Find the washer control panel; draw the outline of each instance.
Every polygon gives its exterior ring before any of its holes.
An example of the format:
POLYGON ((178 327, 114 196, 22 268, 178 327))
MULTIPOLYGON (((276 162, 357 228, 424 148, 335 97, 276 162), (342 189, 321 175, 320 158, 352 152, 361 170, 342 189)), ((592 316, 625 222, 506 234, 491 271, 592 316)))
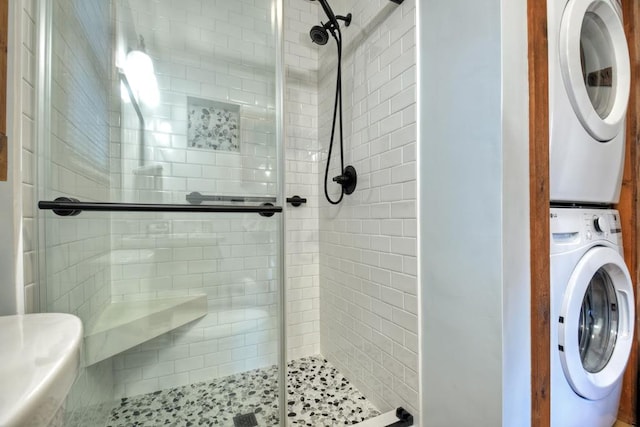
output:
POLYGON ((621 234, 621 230, 620 219, 617 211, 603 211, 605 212, 591 213, 584 213, 583 218, 585 227, 586 235, 591 234, 592 238, 600 239, 602 238, 609 239, 612 235, 621 234))
POLYGON ((615 210, 610 209, 576 208, 551 208, 550 213, 551 245, 552 253, 554 252, 554 247, 566 251, 570 245, 577 245, 604 240, 621 247, 622 243, 621 223, 619 213, 615 210))

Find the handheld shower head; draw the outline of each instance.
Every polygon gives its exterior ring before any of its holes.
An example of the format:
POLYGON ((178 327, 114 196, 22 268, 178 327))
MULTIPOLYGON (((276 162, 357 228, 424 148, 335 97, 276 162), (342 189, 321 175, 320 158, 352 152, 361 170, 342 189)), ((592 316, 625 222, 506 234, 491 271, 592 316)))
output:
POLYGON ((310 31, 310 36, 313 42, 319 45, 324 45, 328 42, 329 36, 329 30, 332 35, 336 36, 336 32, 340 35, 340 28, 338 20, 344 21, 346 27, 350 26, 352 16, 351 12, 345 16, 335 15, 327 1, 328 0, 311 0, 314 1, 318 1, 321 5, 329 21, 320 25, 313 26, 310 31))
POLYGON ((329 35, 327 29, 322 26, 316 25, 311 28, 310 32, 310 36, 313 42, 319 45, 325 45, 329 39, 329 35))

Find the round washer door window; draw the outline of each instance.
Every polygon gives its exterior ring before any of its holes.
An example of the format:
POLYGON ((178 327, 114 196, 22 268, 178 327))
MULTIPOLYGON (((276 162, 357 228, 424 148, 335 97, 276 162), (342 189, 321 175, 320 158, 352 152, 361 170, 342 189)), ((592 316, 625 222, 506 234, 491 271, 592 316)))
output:
POLYGON ((559 53, 564 85, 575 113, 582 124, 592 137, 603 142, 611 140, 620 132, 626 113, 630 89, 630 66, 628 48, 621 19, 610 0, 570 0, 563 15, 561 26, 559 53))
POLYGON ((605 269, 601 268, 593 276, 586 290, 582 303, 579 320, 578 339, 581 359, 583 367, 588 373, 597 373, 604 369, 612 356, 615 346, 618 329, 618 303, 614 287, 611 278, 605 269))
POLYGON ((631 350, 634 312, 632 283, 624 260, 619 253, 609 247, 593 247, 579 261, 568 282, 559 319, 559 353, 565 376, 575 392, 586 399, 595 400, 602 399, 610 393, 623 373, 631 350))

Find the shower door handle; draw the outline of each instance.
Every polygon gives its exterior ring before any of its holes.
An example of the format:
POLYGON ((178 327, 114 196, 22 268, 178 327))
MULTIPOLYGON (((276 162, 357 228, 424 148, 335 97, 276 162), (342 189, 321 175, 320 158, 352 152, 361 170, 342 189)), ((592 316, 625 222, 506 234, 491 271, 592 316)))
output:
POLYGON ((82 202, 76 199, 65 197, 60 197, 52 201, 39 201, 38 204, 39 209, 46 210, 52 210, 56 215, 63 216, 75 216, 84 211, 117 212, 183 212, 206 213, 257 213, 262 216, 272 216, 273 214, 282 212, 282 206, 268 206, 264 205, 256 206, 209 205, 164 204, 126 203, 86 202, 82 202))
MULTIPOLYGON (((204 195, 198 192, 192 192, 187 194, 186 199, 191 205, 199 205, 203 202, 207 201, 242 202, 249 202, 272 203, 277 201, 276 197, 246 196, 211 195, 204 195)), ((286 198, 286 202, 295 207, 299 207, 303 204, 307 203, 307 199, 296 195, 286 198)))

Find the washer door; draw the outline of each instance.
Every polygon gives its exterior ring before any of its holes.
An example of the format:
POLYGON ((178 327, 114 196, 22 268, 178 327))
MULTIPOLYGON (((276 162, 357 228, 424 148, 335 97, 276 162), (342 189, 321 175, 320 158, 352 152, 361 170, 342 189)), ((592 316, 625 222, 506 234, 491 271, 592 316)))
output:
POLYGON ((570 0, 565 9, 561 24, 559 54, 564 85, 574 111, 584 127, 594 139, 605 142, 614 138, 622 129, 626 113, 630 89, 630 63, 627 43, 621 19, 610 0, 570 0))
POLYGON ((621 255, 613 249, 606 247, 593 247, 579 261, 568 282, 559 319, 559 353, 565 376, 576 393, 589 400, 598 400, 607 396, 616 385, 623 373, 630 353, 632 342, 634 313, 632 284, 628 270, 621 255))

